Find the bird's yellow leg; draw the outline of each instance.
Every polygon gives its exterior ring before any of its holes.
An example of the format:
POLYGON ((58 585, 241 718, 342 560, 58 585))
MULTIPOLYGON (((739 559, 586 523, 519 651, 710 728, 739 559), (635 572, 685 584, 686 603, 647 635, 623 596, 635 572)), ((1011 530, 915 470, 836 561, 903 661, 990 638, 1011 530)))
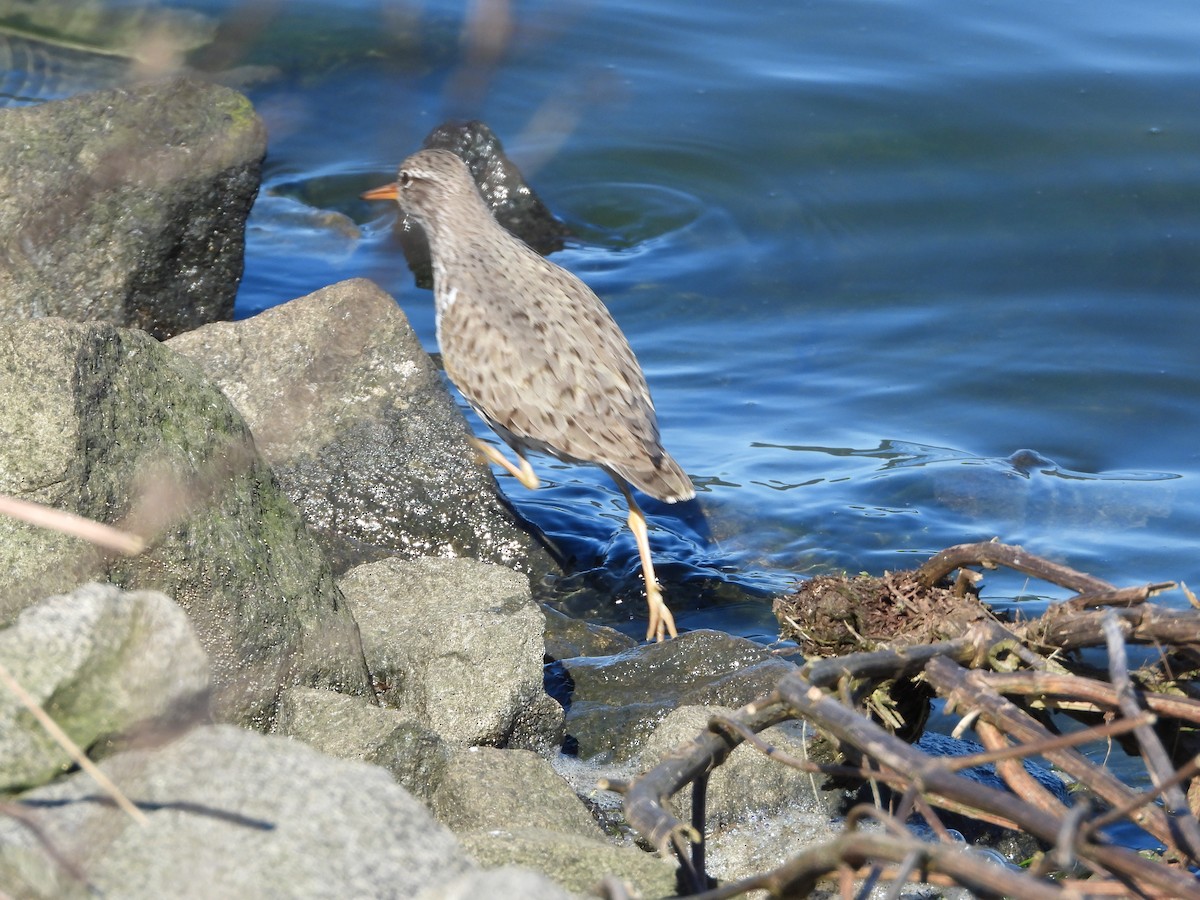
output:
POLYGON ((492 445, 476 438, 470 436, 469 441, 485 458, 505 469, 525 487, 532 490, 540 487, 540 481, 528 460, 518 454, 520 464, 519 468, 513 464, 496 448, 492 445))
POLYGON ((649 618, 647 640, 654 639, 659 642, 663 641, 666 634, 673 638, 678 636, 673 616, 666 605, 655 575, 649 547, 648 532, 645 516, 636 503, 628 486, 622 481, 618 483, 625 495, 629 509, 628 524, 635 537, 641 561, 649 610, 649 618))

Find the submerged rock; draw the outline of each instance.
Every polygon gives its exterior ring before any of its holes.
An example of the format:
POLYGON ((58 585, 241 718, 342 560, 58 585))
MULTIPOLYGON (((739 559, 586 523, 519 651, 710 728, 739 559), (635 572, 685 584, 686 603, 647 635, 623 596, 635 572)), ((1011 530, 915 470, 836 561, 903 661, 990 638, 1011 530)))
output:
POLYGON ((65 99, 83 91, 117 87, 129 79, 132 69, 130 61, 121 58, 4 33, 0 29, 0 108, 30 105, 48 101, 65 99))
POLYGON ((718 705, 737 708, 771 690, 781 676, 795 669, 795 665, 750 640, 706 630, 687 633, 666 643, 641 645, 609 657, 566 659, 561 662, 571 686, 566 725, 570 737, 577 742, 579 757, 621 761, 635 757, 653 731, 670 711, 681 705, 718 705))
POLYGON ((85 50, 111 57, 133 60, 149 56, 161 57, 164 44, 182 53, 204 46, 215 38, 217 23, 212 17, 196 11, 168 7, 152 0, 116 4, 102 0, 0 0, 0 34, 35 38, 51 46, 85 50))

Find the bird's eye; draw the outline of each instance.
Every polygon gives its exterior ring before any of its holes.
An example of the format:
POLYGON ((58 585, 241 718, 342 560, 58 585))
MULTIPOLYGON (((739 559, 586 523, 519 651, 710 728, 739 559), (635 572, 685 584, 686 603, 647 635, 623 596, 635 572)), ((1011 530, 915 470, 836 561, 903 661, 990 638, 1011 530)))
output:
POLYGON ((402 187, 408 187, 412 182, 412 175, 406 172, 402 172, 399 177, 399 182, 402 187))

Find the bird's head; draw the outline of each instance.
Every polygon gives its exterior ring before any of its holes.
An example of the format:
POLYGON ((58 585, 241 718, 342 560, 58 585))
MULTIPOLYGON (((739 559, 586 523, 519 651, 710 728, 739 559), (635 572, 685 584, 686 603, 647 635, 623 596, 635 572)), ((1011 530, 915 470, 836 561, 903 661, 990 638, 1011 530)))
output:
POLYGON ((456 155, 448 151, 436 149, 426 149, 413 154, 403 161, 399 169, 397 181, 364 193, 363 198, 372 200, 395 199, 404 211, 428 230, 437 228, 449 210, 459 209, 465 204, 484 206, 483 201, 465 163, 456 155))

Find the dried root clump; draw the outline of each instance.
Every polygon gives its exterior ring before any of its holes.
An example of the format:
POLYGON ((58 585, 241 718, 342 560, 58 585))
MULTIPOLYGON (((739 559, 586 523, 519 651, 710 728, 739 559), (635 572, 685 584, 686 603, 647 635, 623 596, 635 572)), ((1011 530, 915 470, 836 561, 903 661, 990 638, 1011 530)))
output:
POLYGON ((795 591, 774 601, 774 612, 781 625, 781 638, 796 641, 806 656, 836 656, 844 653, 875 650, 882 647, 929 643, 961 636, 971 624, 990 615, 973 591, 957 591, 940 584, 927 585, 912 571, 886 573, 881 577, 860 574, 856 576, 836 575, 817 576, 799 585, 795 591))

